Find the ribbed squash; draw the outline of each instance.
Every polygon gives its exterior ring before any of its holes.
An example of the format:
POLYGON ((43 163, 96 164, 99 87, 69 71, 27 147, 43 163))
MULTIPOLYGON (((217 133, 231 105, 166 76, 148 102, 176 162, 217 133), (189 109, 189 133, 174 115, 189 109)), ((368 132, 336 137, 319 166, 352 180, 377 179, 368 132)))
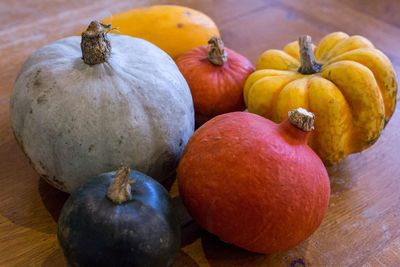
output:
POLYGON ((309 143, 326 164, 335 164, 350 154, 361 151, 372 145, 376 141, 395 110, 397 90, 397 81, 396 74, 390 60, 367 39, 358 35, 350 36, 342 32, 335 32, 324 37, 316 47, 312 46, 310 36, 302 36, 299 40, 286 45, 283 50, 266 50, 259 59, 256 66, 257 71, 250 75, 246 82, 244 92, 244 100, 249 111, 263 116, 276 122, 280 122, 287 118, 288 111, 300 107, 307 109, 315 114, 315 130, 312 134, 309 143))
POLYGON ((116 14, 103 20, 103 22, 109 24, 118 29, 119 33, 144 39, 151 42, 159 47, 169 54, 173 58, 183 53, 201 45, 207 45, 208 40, 213 36, 220 37, 218 28, 211 18, 199 11, 187 7, 172 5, 155 5, 148 7, 131 9, 125 12, 116 14))

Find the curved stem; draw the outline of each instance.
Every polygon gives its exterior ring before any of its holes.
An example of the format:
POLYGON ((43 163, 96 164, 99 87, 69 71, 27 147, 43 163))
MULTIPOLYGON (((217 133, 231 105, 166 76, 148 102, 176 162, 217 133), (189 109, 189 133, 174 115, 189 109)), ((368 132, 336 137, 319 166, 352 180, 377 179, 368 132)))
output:
POLYGON ((108 186, 107 196, 110 200, 117 204, 120 204, 127 201, 132 199, 131 190, 131 186, 134 182, 133 180, 129 179, 130 168, 129 167, 121 166, 117 171, 114 178, 111 183, 109 187, 108 186))
POLYGON ((82 54, 82 58, 86 64, 91 65, 99 64, 106 62, 109 57, 111 53, 111 45, 106 33, 112 30, 111 25, 106 25, 101 23, 97 21, 92 21, 86 30, 82 33, 81 48, 82 54))
POLYGON ((210 46, 208 54, 208 59, 212 64, 220 66, 224 65, 227 62, 228 56, 225 50, 224 49, 224 44, 221 38, 216 37, 212 37, 208 42, 210 46))
POLYGON ((312 74, 320 72, 322 65, 316 62, 312 48, 312 40, 310 36, 308 35, 304 35, 299 37, 300 58, 301 62, 300 68, 297 71, 303 74, 312 74))

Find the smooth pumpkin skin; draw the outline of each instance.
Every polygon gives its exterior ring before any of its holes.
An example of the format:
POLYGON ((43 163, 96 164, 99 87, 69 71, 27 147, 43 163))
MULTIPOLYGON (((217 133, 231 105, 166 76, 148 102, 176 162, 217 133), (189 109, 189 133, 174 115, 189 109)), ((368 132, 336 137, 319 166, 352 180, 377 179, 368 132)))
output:
POLYGON ((348 155, 364 150, 377 141, 384 127, 390 119, 395 109, 397 90, 397 79, 395 71, 389 59, 368 40, 361 36, 349 36, 342 32, 335 32, 324 37, 314 49, 316 61, 323 65, 320 73, 309 75, 303 75, 297 71, 300 65, 298 41, 292 42, 285 46, 283 50, 267 50, 260 57, 256 65, 257 71, 250 75, 246 82, 244 92, 244 100, 249 111, 263 116, 276 122, 280 122, 286 119, 288 111, 298 107, 302 107, 314 113, 316 117, 315 124, 315 130, 311 135, 309 144, 323 160, 328 165, 338 163, 348 155))
POLYGON ((210 120, 197 130, 188 143, 177 171, 180 196, 191 215, 200 225, 226 242, 231 243, 248 250, 261 253, 271 253, 292 248, 311 235, 320 224, 328 205, 330 190, 329 178, 323 164, 313 150, 306 145, 308 134, 295 128, 286 121, 278 125, 257 115, 245 112, 236 112, 220 115, 210 120))
POLYGON ((118 28, 118 32, 127 35, 144 39, 151 42, 159 47, 169 54, 173 59, 179 55, 201 45, 206 45, 209 39, 213 36, 220 36, 219 30, 211 18, 199 11, 186 7, 174 5, 155 5, 149 7, 137 8, 113 15, 103 20, 106 23, 110 23, 114 27, 118 28))
POLYGON ((69 37, 59 40, 36 51, 32 55, 25 63, 15 83, 11 100, 11 123, 16 139, 38 173, 52 185, 60 190, 71 193, 83 183, 97 174, 115 170, 122 162, 160 181, 165 179, 174 172, 184 148, 194 129, 194 109, 189 87, 173 60, 159 48, 144 40, 127 36, 109 34, 112 48, 111 56, 107 62, 91 66, 84 63, 81 58, 81 37, 69 37))
POLYGON ((247 77, 254 71, 254 67, 250 61, 242 55, 226 47, 224 48, 228 56, 227 62, 221 66, 215 65, 208 60, 208 56, 209 46, 200 46, 189 51, 180 56, 175 60, 178 67, 188 83, 193 99, 195 111, 196 125, 201 125, 208 120, 220 114, 236 111, 241 111, 245 109, 243 98, 243 88, 247 77))
POLYGON ((58 239, 70 267, 140 267, 144 266, 153 267, 171 266, 180 248, 180 227, 168 193, 161 185, 151 178, 137 171, 132 171, 128 177, 135 181, 131 186, 131 190, 133 199, 121 204, 116 204, 106 197, 108 187, 116 172, 101 174, 82 186, 70 196, 62 209, 58 223, 58 239))

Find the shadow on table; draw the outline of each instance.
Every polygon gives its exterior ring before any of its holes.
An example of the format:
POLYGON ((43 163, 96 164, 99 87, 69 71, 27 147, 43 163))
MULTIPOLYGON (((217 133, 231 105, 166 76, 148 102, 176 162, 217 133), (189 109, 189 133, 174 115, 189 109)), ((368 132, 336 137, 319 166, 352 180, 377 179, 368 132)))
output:
MULTIPOLYGON (((6 223, 26 228, 32 229, 39 232, 49 234, 54 234, 56 231, 56 222, 62 206, 68 195, 59 191, 54 189, 41 179, 37 179, 37 174, 27 166, 27 167, 16 170, 16 176, 19 180, 19 186, 14 185, 6 187, 0 183, 0 187, 3 188, 1 193, 5 196, 0 207, 0 215, 4 217, 7 221, 6 223)), ((2 182, 6 184, 11 182, 5 179, 2 182)))
POLYGON ((38 185, 39 191, 40 196, 45 207, 54 220, 56 222, 57 222, 62 208, 65 202, 69 196, 69 194, 68 194, 57 189, 56 189, 48 184, 44 179, 40 178, 38 185))
POLYGON ((274 266, 297 267, 306 267, 310 264, 304 259, 305 251, 308 245, 307 241, 295 248, 286 252, 270 254, 262 254, 250 252, 222 241, 217 237, 209 233, 204 232, 201 238, 203 251, 208 262, 211 267, 255 267, 274 266))
POLYGON ((200 267, 191 257, 181 250, 178 255, 172 267, 200 267))
MULTIPOLYGON (((349 157, 340 162, 339 164, 326 167, 330 178, 331 186, 331 193, 332 195, 336 194, 340 194, 350 190, 355 186, 357 181, 352 173, 352 168, 354 168, 354 161, 352 162, 349 157)), ((360 155, 351 155, 350 157, 354 158, 360 155)))
POLYGON ((222 241, 216 236, 206 232, 203 232, 201 237, 202 245, 203 250, 206 258, 211 266, 225 267, 244 266, 265 266, 265 259, 269 256, 263 254, 253 253, 240 248, 222 241))

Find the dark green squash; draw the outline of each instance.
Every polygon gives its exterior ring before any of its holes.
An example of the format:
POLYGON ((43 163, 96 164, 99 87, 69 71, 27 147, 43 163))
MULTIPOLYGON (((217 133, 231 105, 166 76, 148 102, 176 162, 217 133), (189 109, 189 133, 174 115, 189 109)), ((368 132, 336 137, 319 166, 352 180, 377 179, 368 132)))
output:
POLYGON ((180 248, 180 227, 168 193, 160 183, 137 171, 130 172, 129 168, 122 167, 116 172, 111 172, 100 175, 81 187, 70 196, 63 208, 59 219, 58 230, 58 238, 69 266, 74 267, 140 267, 144 266, 148 267, 171 266, 180 248))

